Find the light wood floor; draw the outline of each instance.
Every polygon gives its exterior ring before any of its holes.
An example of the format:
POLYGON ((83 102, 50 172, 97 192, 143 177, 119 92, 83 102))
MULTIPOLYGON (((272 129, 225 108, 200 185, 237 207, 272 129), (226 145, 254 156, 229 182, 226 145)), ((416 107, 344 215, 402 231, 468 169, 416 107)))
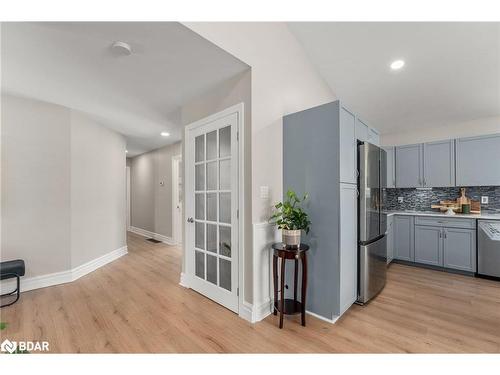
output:
POLYGON ((491 281, 395 264, 390 266, 387 285, 380 295, 366 307, 354 306, 333 326, 308 315, 307 327, 300 326, 300 316, 286 318, 283 331, 277 328, 277 317, 271 316, 253 326, 231 312, 191 290, 179 286, 181 255, 180 249, 162 244, 147 243, 144 238, 134 234, 128 234, 129 254, 110 264, 72 283, 23 293, 19 302, 13 306, 0 310, 2 321, 10 323, 2 333, 2 339, 21 340, 48 340, 52 352, 295 352, 500 352, 500 282, 491 281))

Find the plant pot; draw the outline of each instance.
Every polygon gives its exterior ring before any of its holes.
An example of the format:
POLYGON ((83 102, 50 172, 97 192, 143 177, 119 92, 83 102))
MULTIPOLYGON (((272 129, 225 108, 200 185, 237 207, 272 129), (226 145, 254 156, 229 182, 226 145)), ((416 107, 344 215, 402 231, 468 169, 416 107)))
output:
POLYGON ((288 230, 282 229, 282 240, 284 244, 288 247, 297 247, 300 245, 301 235, 301 230, 288 230))

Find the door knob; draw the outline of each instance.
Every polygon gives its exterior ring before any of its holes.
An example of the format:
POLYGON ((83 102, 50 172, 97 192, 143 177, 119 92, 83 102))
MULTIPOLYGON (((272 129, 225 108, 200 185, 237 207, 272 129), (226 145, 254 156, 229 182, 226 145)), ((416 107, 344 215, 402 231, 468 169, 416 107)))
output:
POLYGON ((187 220, 187 222, 192 223, 194 222, 194 219, 191 217, 190 216, 187 220))

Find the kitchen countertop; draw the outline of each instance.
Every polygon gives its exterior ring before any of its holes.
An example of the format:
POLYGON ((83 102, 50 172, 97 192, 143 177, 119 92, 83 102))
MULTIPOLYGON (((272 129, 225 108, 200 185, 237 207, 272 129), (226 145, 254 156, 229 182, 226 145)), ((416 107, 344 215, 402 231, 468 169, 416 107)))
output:
POLYGON ((419 216, 441 217, 454 218, 475 219, 479 219, 500 220, 500 213, 484 211, 480 214, 465 214, 447 215, 444 213, 437 211, 423 211, 401 210, 402 211, 394 210, 389 211, 382 211, 389 216, 394 215, 419 216))

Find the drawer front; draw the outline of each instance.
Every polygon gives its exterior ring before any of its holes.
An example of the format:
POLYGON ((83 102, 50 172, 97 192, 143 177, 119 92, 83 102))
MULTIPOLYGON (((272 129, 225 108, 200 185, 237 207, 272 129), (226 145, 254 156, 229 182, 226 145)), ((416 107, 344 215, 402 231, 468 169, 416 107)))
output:
POLYGON ((445 227, 453 228, 476 229, 476 219, 456 218, 442 217, 444 218, 436 217, 429 217, 415 216, 415 225, 423 225, 445 227))

